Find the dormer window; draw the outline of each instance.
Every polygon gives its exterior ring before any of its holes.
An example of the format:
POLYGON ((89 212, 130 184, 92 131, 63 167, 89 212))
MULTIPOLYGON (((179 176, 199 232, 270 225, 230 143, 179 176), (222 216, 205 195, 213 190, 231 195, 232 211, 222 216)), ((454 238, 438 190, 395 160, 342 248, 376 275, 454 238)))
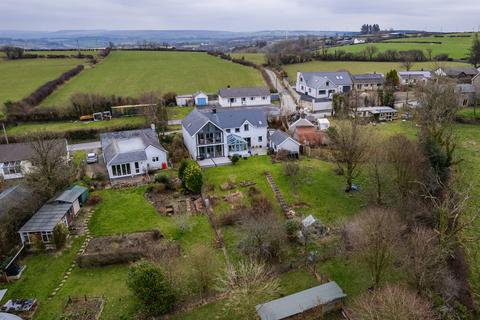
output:
POLYGON ((330 84, 328 80, 326 83, 326 86, 330 86, 328 85, 330 84))
POLYGON ((244 131, 249 131, 249 125, 248 124, 244 124, 244 131))

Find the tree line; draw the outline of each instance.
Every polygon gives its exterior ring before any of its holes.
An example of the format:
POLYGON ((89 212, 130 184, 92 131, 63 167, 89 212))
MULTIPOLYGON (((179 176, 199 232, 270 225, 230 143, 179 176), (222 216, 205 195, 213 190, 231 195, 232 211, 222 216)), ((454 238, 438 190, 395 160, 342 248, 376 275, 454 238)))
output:
POLYGON ((361 27, 361 31, 360 29, 361 34, 376 34, 380 32, 380 28, 378 24, 372 24, 374 25, 367 24, 363 24, 361 27))

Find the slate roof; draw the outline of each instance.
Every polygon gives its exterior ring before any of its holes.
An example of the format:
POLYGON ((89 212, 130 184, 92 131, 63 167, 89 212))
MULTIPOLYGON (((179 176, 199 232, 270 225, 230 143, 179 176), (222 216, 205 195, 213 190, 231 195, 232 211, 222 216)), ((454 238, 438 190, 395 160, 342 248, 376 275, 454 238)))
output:
POLYGON ((472 67, 468 67, 470 68, 445 68, 444 71, 447 76, 458 76, 462 73, 464 73, 468 76, 474 76, 478 74, 479 72, 478 70, 472 67))
POLYGON ((26 185, 20 184, 9 188, 0 193, 0 217, 8 212, 11 208, 17 208, 23 205, 26 201, 31 200, 33 193, 31 189, 26 185))
POLYGON ((134 130, 114 132, 104 133, 100 134, 102 148, 107 165, 114 165, 137 161, 143 161, 147 159, 145 149, 149 146, 153 146, 165 152, 167 152, 160 143, 157 135, 155 131, 151 129, 142 129, 138 130, 134 130))
POLYGON ((397 110, 387 106, 379 106, 377 107, 363 107, 357 108, 357 111, 367 111, 373 113, 371 114, 375 114, 385 112, 392 112, 397 113, 397 110))
POLYGON ((200 109, 196 108, 182 120, 182 125, 186 130, 192 136, 202 128, 206 124, 210 121, 211 122, 222 129, 239 127, 246 121, 257 127, 267 127, 267 119, 265 113, 268 112, 260 107, 249 108, 239 107, 241 108, 230 107, 228 108, 204 108, 200 109))
POLYGON ((289 129, 293 130, 294 128, 299 127, 313 127, 315 126, 312 122, 307 119, 303 118, 299 118, 299 119, 295 121, 289 125, 289 129))
POLYGON ((56 201, 61 202, 72 203, 76 201, 82 194, 88 190, 87 188, 80 186, 76 185, 70 189, 68 189, 64 191, 58 196, 53 200, 56 201))
MULTIPOLYGON (((34 150, 30 142, 23 143, 0 144, 0 162, 30 160, 34 154, 34 150)), ((58 144, 60 150, 58 151, 66 154, 67 150, 67 141, 64 139, 58 141, 60 144, 58 144)))
POLYGON ((324 305, 339 299, 346 297, 343 291, 336 282, 332 281, 288 296, 287 296, 262 304, 256 306, 257 313, 261 320, 278 320, 287 318, 304 312, 320 305, 324 305))
POLYGON ((48 231, 52 231, 55 227, 61 220, 66 214, 72 206, 72 204, 62 204, 57 203, 53 204, 46 204, 40 208, 28 222, 24 225, 22 227, 18 232, 31 232, 48 231))
POLYGON ((384 81, 384 75, 380 73, 369 73, 367 74, 357 74, 352 76, 353 82, 356 83, 383 83, 384 81))
POLYGON ((476 89, 474 85, 470 84, 457 84, 456 87, 457 92, 464 93, 475 93, 476 91, 476 89))
POLYGON ((427 78, 431 78, 431 72, 429 71, 401 71, 397 74, 401 77, 414 77, 427 78))
POLYGON ((291 137, 285 132, 280 130, 276 130, 275 132, 270 135, 270 139, 274 144, 278 146, 279 145, 291 137))
POLYGON ((308 87, 317 88, 321 87, 326 80, 327 80, 336 85, 353 85, 353 83, 349 73, 342 71, 340 72, 309 72, 301 73, 305 82, 308 87))
POLYGON ((264 87, 244 87, 242 88, 223 88, 219 90, 219 96, 223 98, 237 98, 242 97, 263 96, 268 96, 270 95, 270 91, 268 88, 264 87))

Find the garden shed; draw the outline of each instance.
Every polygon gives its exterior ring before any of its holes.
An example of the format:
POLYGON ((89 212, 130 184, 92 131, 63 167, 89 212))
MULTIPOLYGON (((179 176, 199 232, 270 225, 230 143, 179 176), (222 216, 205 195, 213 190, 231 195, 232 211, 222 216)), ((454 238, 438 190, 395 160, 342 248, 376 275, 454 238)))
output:
POLYGON ((77 185, 65 190, 51 201, 51 203, 64 203, 73 205, 73 213, 76 215, 80 209, 81 206, 87 201, 88 197, 88 189, 78 185, 77 185))
POLYGON ((316 319, 321 315, 334 311, 341 310, 343 306, 343 300, 346 296, 343 291, 336 282, 332 281, 285 297, 284 297, 262 304, 256 306, 257 314, 261 320, 302 319, 316 319))

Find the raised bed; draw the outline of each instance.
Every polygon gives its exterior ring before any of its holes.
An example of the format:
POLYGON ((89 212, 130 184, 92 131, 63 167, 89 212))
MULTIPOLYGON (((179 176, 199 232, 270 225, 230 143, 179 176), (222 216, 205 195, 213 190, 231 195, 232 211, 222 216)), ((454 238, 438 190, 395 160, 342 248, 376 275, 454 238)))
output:
POLYGON ((82 298, 75 298, 69 297, 63 311, 63 315, 59 318, 62 320, 96 320, 100 319, 101 314, 103 310, 104 304, 104 299, 97 297, 89 297, 85 296, 82 298))

